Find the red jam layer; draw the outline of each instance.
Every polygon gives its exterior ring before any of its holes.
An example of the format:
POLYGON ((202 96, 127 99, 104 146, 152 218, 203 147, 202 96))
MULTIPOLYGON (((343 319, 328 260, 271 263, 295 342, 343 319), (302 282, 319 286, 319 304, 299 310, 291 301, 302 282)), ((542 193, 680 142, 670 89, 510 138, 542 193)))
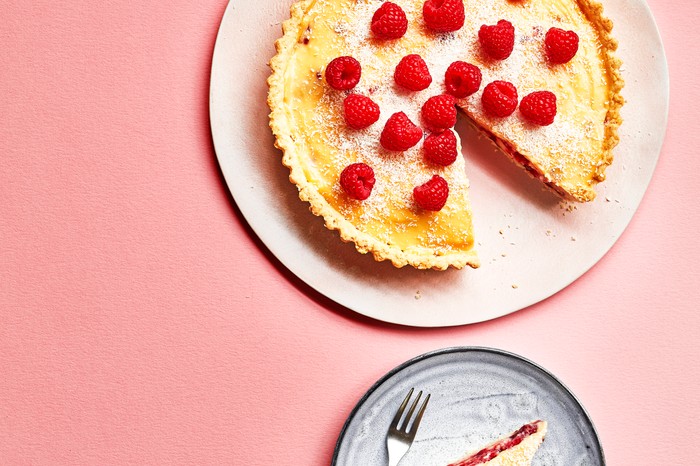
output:
POLYGON ((475 454, 456 463, 451 464, 447 466, 473 466, 485 463, 491 460, 497 456, 502 452, 518 445, 526 438, 538 431, 538 423, 541 421, 537 421, 525 425, 513 433, 510 437, 502 439, 490 446, 483 449, 475 454))
POLYGON ((524 156, 517 151, 509 144, 502 140, 492 133, 479 125, 475 126, 490 139, 517 164, 521 166, 534 178, 545 184, 549 188, 564 198, 570 198, 570 195, 562 189, 546 179, 543 173, 539 170, 524 156))

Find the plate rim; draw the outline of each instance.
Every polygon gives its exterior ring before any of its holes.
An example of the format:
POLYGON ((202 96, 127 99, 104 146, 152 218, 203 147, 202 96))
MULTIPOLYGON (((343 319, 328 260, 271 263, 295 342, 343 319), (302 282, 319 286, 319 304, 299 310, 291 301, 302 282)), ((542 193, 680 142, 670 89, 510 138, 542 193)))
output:
POLYGON ((539 364, 523 356, 506 350, 491 347, 479 346, 453 346, 427 352, 414 357, 394 367, 374 383, 364 394, 353 407, 341 429, 336 442, 330 466, 336 466, 340 449, 350 424, 356 416, 359 410, 376 390, 396 374, 422 361, 447 354, 470 353, 485 353, 494 354, 519 361, 528 365, 541 372, 559 386, 579 407, 585 419, 592 429, 600 456, 601 464, 606 465, 605 455, 598 431, 590 415, 581 401, 559 378, 539 364))

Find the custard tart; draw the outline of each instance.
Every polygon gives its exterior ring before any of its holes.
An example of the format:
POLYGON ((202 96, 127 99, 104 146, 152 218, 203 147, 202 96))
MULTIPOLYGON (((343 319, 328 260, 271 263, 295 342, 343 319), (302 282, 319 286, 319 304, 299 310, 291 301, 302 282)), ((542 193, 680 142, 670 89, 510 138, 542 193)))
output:
POLYGON ((283 35, 276 43, 277 54, 270 62, 272 73, 268 80, 271 130, 302 201, 309 202, 312 213, 324 218, 327 229, 338 230, 342 241, 353 242, 360 253, 372 253, 376 261, 388 260, 398 267, 409 265, 422 269, 478 267, 469 197, 469 184, 459 136, 454 129, 458 109, 517 164, 565 199, 582 202, 595 199, 594 185, 603 180, 619 135, 622 81, 611 21, 602 15, 602 6, 594 0, 395 0, 388 2, 369 0, 301 0, 291 6, 291 18, 283 23, 283 35))

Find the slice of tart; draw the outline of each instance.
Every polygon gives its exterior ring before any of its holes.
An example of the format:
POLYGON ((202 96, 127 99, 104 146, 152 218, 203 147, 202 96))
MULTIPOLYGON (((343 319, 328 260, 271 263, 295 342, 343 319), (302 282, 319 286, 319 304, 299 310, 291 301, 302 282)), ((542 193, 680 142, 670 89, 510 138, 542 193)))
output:
MULTIPOLYGON (((456 106, 515 161, 550 188, 568 199, 583 201, 593 200, 595 183, 602 180, 618 138, 620 91, 619 61, 612 55, 617 43, 610 36, 611 22, 603 17, 601 5, 592 0, 396 0, 390 3, 373 0, 301 0, 291 7, 291 18, 283 23, 283 36, 276 42, 277 54, 271 61, 272 74, 269 79, 270 125, 301 200, 309 202, 311 212, 324 218, 327 229, 338 230, 342 240, 353 242, 360 253, 372 253, 376 261, 389 260, 397 267, 408 265, 418 268, 478 267, 464 158, 458 136, 452 137, 451 117, 444 106, 426 112, 424 107, 431 98, 447 94, 446 73, 451 64, 462 61, 479 69, 480 81, 471 96, 453 92, 456 106), (556 97, 556 114, 550 124, 533 123, 526 109, 512 111, 509 116, 495 116, 487 111, 485 88, 495 81, 508 81, 517 91, 521 108, 527 96, 545 90, 556 97), (482 26, 498 24, 506 19, 515 29, 512 49, 507 58, 494 59, 479 37, 482 26), (545 37, 551 28, 577 33, 577 53, 565 63, 553 63, 546 53, 545 37), (416 54, 418 58, 402 68, 399 64, 416 54)), ((538 102, 529 108, 538 116, 551 117, 552 105, 545 107, 538 102)))
POLYGON ((543 441, 547 430, 547 423, 543 421, 535 421, 521 427, 512 433, 499 439, 478 451, 448 465, 449 466, 529 466, 536 452, 543 441))

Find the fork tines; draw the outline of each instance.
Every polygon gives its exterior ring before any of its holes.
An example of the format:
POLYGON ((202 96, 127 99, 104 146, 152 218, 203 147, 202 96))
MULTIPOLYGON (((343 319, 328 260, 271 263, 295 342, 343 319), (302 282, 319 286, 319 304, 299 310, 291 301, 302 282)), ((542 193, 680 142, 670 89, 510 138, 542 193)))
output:
POLYGON ((391 427, 412 438, 414 437, 421 421, 431 396, 432 395, 428 394, 420 408, 409 430, 408 427, 414 412, 423 395, 422 391, 419 392, 405 416, 403 416, 406 407, 408 404, 414 392, 414 388, 412 387, 400 406, 392 422, 391 427), (402 416, 403 418, 403 423, 399 426, 402 416))

